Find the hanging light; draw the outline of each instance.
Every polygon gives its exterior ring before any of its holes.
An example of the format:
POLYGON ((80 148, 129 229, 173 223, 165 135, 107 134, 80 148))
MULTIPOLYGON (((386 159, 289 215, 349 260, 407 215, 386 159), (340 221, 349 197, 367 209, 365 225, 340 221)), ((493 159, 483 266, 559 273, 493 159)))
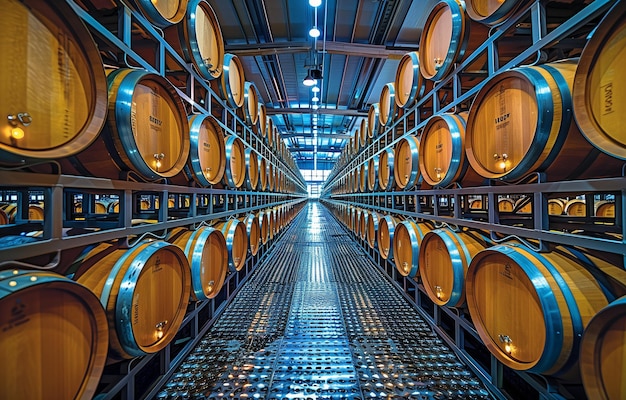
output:
POLYGON ((319 101, 319 98, 316 96, 315 96, 311 99, 314 103, 315 102, 319 101))
POLYGON ((316 84, 317 82, 312 75, 310 69, 305 78, 304 77, 303 84, 306 86, 312 86, 316 84))
POLYGON ((320 6, 322 1, 320 0, 309 0, 309 2, 310 6, 315 7, 316 7, 320 6))
POLYGON ((318 38, 321 34, 320 30, 315 26, 309 30, 309 35, 314 38, 318 38))
POLYGON ((320 90, 321 89, 317 86, 315 86, 311 89, 313 93, 318 93, 320 90))

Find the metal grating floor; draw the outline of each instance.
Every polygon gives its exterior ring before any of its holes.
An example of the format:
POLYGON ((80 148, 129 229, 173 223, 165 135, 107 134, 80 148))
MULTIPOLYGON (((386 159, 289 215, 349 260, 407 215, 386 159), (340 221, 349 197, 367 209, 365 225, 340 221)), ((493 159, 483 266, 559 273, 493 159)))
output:
POLYGON ((390 399, 487 399, 492 397, 474 375, 432 331, 428 325, 381 274, 358 246, 319 203, 310 203, 280 240, 276 249, 256 270, 246 284, 194 350, 157 395, 158 399, 390 399))

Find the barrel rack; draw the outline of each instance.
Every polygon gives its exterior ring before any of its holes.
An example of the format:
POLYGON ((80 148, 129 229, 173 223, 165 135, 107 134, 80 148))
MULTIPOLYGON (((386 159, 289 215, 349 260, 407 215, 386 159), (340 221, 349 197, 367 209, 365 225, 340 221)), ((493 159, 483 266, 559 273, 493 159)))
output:
MULTIPOLYGON (((183 186, 172 185, 166 180, 147 182, 135 180, 130 176, 120 176, 119 180, 58 174, 33 173, 23 168, 0 168, 0 203, 17 203, 18 210, 13 222, 0 226, 0 238, 11 237, 11 246, 0 247, 0 269, 16 268, 45 269, 64 274, 67 268, 63 266, 81 249, 96 243, 115 240, 128 247, 142 237, 164 238, 169 230, 182 226, 198 227, 213 220, 231 218, 278 206, 294 206, 307 201, 307 187, 290 154, 284 152, 280 158, 277 150, 219 96, 215 89, 191 65, 184 60, 164 37, 164 33, 124 0, 111 0, 110 6, 118 11, 114 20, 99 13, 90 0, 66 1, 87 26, 103 54, 115 54, 120 63, 113 66, 141 68, 164 77, 171 82, 182 99, 188 114, 202 113, 214 115, 225 133, 238 136, 247 148, 261 156, 284 175, 288 188, 283 190, 256 191, 244 188, 183 186), (118 211, 99 216, 94 210, 95 201, 118 201, 118 211), (43 219, 29 218, 29 205, 43 201, 43 219), (74 207, 78 200, 83 208, 78 213, 74 207)), ((106 367, 95 396, 99 399, 128 398, 151 398, 199 341, 261 260, 271 252, 274 241, 261 244, 256 255, 248 254, 244 268, 228 275, 221 291, 215 298, 200 302, 190 302, 183 322, 174 340, 159 352, 106 367)), ((57 164, 51 160, 53 171, 57 164)))
MULTIPOLYGON (((553 242, 610 254, 618 265, 626 264, 626 250, 625 233, 626 181, 623 167, 621 177, 565 181, 551 181, 543 173, 535 173, 512 183, 491 180, 479 187, 462 187, 458 185, 444 188, 424 189, 414 186, 402 190, 374 191, 362 190, 352 177, 360 172, 367 174, 367 166, 383 151, 391 149, 403 138, 418 135, 429 116, 469 109, 472 100, 492 75, 534 60, 545 61, 546 50, 560 46, 582 48, 589 36, 580 43, 580 28, 597 22, 617 2, 612 0, 593 1, 550 30, 544 1, 527 2, 523 9, 496 28, 491 29, 489 37, 448 75, 440 81, 434 82, 429 90, 412 106, 401 111, 391 124, 378 127, 379 133, 356 153, 347 146, 322 189, 321 202, 332 208, 353 206, 387 215, 395 215, 415 221, 431 221, 437 226, 463 227, 488 231, 495 243, 512 239, 530 245, 538 251, 546 251, 553 242), (548 213, 548 197, 580 196, 586 199, 586 217, 555 216, 548 213), (516 56, 501 63, 500 39, 521 26, 532 41, 516 56), (533 210, 523 215, 515 211, 501 212, 495 206, 500 198, 521 197, 533 210), (594 199, 615 201, 615 217, 594 219, 594 199), (471 72, 471 63, 486 55, 487 62, 484 70, 471 72), (481 199, 487 206, 478 211, 469 208, 471 199, 481 199), (469 76, 480 77, 479 81, 463 88, 462 79, 469 76)), ((538 398, 563 399, 569 396, 568 389, 549 377, 513 370, 501 364, 483 345, 465 310, 437 306, 429 297, 420 281, 400 275, 392 261, 382 257, 377 247, 369 247, 367 241, 357 237, 369 256, 446 341, 486 383, 527 399, 535 392, 538 398)))

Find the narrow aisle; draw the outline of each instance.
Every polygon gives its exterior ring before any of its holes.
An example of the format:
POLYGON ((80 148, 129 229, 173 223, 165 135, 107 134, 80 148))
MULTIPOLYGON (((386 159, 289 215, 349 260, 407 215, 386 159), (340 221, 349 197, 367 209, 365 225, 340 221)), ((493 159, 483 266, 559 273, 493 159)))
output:
POLYGON ((222 399, 367 399, 371 398, 424 399, 486 399, 491 397, 475 376, 457 358, 431 330, 428 325, 378 270, 326 209, 317 202, 312 202, 302 212, 278 243, 271 255, 259 266, 233 301, 156 397, 163 399, 222 399))

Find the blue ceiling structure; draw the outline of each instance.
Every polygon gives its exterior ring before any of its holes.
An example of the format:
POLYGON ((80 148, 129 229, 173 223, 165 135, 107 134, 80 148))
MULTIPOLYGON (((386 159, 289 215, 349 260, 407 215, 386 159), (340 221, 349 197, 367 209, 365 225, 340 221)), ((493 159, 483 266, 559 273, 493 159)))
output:
POLYGON ((254 83, 270 117, 302 170, 327 170, 332 168, 344 147, 367 114, 371 104, 378 101, 383 84, 394 81, 399 60, 405 52, 417 50, 422 27, 435 0, 323 0, 320 6, 312 7, 307 0, 208 0, 218 17, 227 52, 234 54, 242 61, 246 80, 254 83), (323 78, 317 81, 318 93, 302 83, 311 69, 320 69, 323 78), (309 36, 309 30, 316 25, 322 34, 316 39, 309 36))

